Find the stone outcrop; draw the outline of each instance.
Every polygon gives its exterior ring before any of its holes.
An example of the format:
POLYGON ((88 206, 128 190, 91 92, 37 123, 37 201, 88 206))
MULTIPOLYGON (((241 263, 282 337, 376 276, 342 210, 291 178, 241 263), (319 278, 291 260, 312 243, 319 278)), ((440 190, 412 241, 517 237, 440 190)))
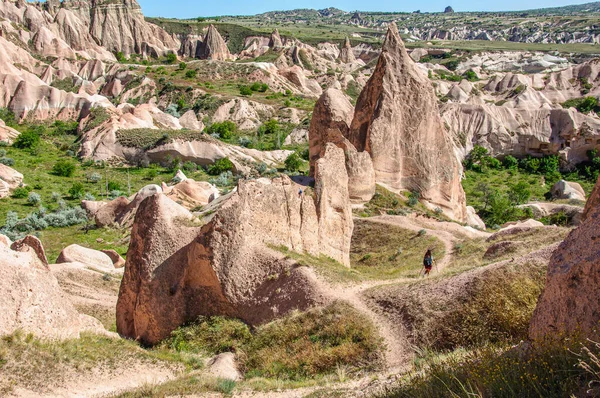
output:
POLYGON ((283 48, 283 43, 280 35, 278 29, 275 29, 271 34, 268 45, 268 47, 274 50, 278 50, 282 48, 283 48))
POLYGON ((598 331, 600 316, 600 301, 597 294, 600 283, 600 270, 598 263, 600 256, 600 208, 597 204, 588 209, 586 218, 578 228, 571 232, 554 253, 549 264, 545 289, 539 299, 530 324, 529 335, 532 340, 557 339, 574 335, 580 338, 587 338, 596 339, 599 335, 598 331))
POLYGON ((459 221, 466 221, 466 200, 460 181, 461 167, 454 152, 453 144, 438 111, 437 98, 429 80, 416 66, 407 53, 395 24, 390 24, 376 68, 359 97, 350 130, 350 140, 358 151, 366 151, 371 154, 377 182, 383 183, 395 189, 420 192, 421 198, 432 208, 440 208, 447 216, 459 221))
POLYGON ((136 0, 121 0, 117 2, 110 0, 93 0, 90 10, 90 33, 102 46, 113 52, 122 52, 126 55, 134 54, 141 54, 145 56, 159 57, 168 53, 175 53, 179 49, 180 43, 171 37, 167 32, 155 25, 145 22, 141 9, 136 0))
POLYGON ((100 251, 80 246, 81 245, 73 244, 62 250, 56 262, 57 264, 66 263, 75 263, 75 262, 104 271, 113 271, 114 269, 113 260, 106 254, 100 251))
POLYGON ((0 163, 0 180, 6 182, 11 189, 18 187, 23 183, 23 175, 19 172, 10 167, 0 163))
POLYGON ((345 63, 351 63, 355 61, 356 59, 354 55, 352 47, 350 41, 348 37, 346 37, 343 45, 340 52, 340 60, 345 63))
POLYGON ((16 130, 10 127, 6 126, 4 121, 0 119, 0 142, 5 142, 9 144, 11 144, 14 140, 20 133, 16 130))
POLYGON ((294 309, 306 309, 326 299, 308 268, 298 266, 273 249, 284 246, 293 251, 328 256, 344 264, 349 265, 349 248, 353 228, 343 151, 330 144, 319 161, 314 193, 308 189, 300 196, 298 186, 285 175, 274 179, 240 180, 237 189, 206 207, 202 222, 194 221, 194 215, 164 195, 154 195, 144 200, 139 207, 131 235, 131 240, 117 307, 117 328, 120 334, 150 344, 159 342, 178 326, 202 315, 226 315, 240 318, 253 325, 263 323, 294 309))
POLYGON ((584 210, 582 219, 586 219, 591 212, 600 205, 600 175, 595 185, 591 194, 586 203, 584 210))
POLYGON ((99 321, 89 316, 80 314, 73 306, 59 286, 55 277, 41 261, 35 251, 14 251, 4 244, 5 240, 0 238, 0 335, 9 334, 19 330, 34 334, 41 337, 65 339, 70 338, 77 338, 83 330, 98 333, 106 333, 99 321))
POLYGON ((225 42, 215 26, 211 24, 208 29, 203 41, 200 45, 196 54, 196 58, 217 60, 222 61, 228 60, 233 58, 225 42))
POLYGON ((553 198, 558 199, 566 199, 582 201, 582 202, 586 200, 585 192, 580 184, 563 180, 559 180, 551 189, 551 193, 553 198))
POLYGON ((48 264, 49 265, 45 251, 41 242, 37 237, 33 236, 27 236, 13 243, 9 246, 13 251, 20 252, 25 252, 34 253, 42 265, 48 268, 48 264))
POLYGON ((368 152, 358 152, 352 143, 348 142, 349 131, 354 111, 352 105, 344 94, 339 90, 331 88, 325 91, 315 105, 309 131, 310 176, 316 176, 318 160, 323 157, 329 142, 344 150, 346 158, 346 167, 349 181, 348 188, 351 200, 355 202, 368 202, 375 193, 375 175, 371 158, 368 152))

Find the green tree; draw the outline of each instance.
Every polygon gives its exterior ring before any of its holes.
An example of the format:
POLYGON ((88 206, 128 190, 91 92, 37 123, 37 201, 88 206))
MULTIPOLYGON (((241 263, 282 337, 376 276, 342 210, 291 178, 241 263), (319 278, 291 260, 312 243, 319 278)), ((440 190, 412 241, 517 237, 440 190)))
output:
POLYGON ((228 139, 232 138, 237 128, 234 122, 230 121, 225 121, 220 123, 214 123, 207 128, 206 131, 209 134, 214 135, 218 135, 222 139, 228 139))
POLYGON ((520 182, 511 186, 508 193, 509 198, 512 203, 518 205, 527 203, 530 200, 531 192, 529 188, 529 184, 523 181, 520 182))
POLYGON ((75 182, 71 187, 68 192, 69 194, 72 199, 79 199, 83 197, 84 195, 84 186, 83 184, 79 182, 75 182))
POLYGON ((185 70, 187 68, 187 64, 184 62, 180 62, 179 67, 180 70, 185 70))

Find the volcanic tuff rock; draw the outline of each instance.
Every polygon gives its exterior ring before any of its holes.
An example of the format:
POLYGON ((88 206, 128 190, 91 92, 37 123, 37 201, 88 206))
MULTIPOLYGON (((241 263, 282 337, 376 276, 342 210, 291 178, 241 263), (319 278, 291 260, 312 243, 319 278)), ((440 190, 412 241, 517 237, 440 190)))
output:
POLYGON ((600 207, 600 175, 595 186, 591 194, 586 203, 582 219, 587 219, 588 215, 592 213, 595 208, 600 207))
POLYGON ((89 331, 97 333, 106 333, 99 321, 89 316, 78 313, 60 288, 56 279, 44 264, 39 259, 35 250, 15 252, 4 244, 5 239, 0 239, 0 335, 9 334, 19 329, 41 337, 58 338, 71 338, 78 337, 82 331, 89 331))
POLYGON ((440 116, 437 104, 437 98, 429 80, 417 68, 407 53, 395 24, 390 24, 375 71, 359 96, 350 130, 350 140, 358 151, 368 151, 372 158, 377 182, 387 184, 393 188, 419 192, 422 198, 433 208, 440 208, 451 218, 461 221, 466 219, 466 201, 464 192, 460 183, 461 167, 454 152, 454 147, 440 116))
POLYGON ((283 43, 280 35, 278 29, 275 29, 272 33, 269 41, 268 46, 273 49, 279 49, 283 48, 283 43))
POLYGON ((136 216, 117 308, 117 327, 119 334, 153 344, 168 336, 173 329, 202 315, 225 315, 240 318, 251 324, 261 324, 296 308, 301 310, 323 302, 325 297, 309 268, 299 266, 270 248, 285 246, 290 250, 331 257, 347 265, 353 225, 348 193, 343 151, 330 144, 319 164, 314 194, 310 189, 299 195, 299 187, 285 175, 274 179, 240 180, 237 189, 206 206, 203 221, 198 224, 187 210, 163 195, 154 195, 143 201, 136 216))
POLYGON ((351 63, 355 61, 356 59, 354 55, 352 47, 350 41, 348 37, 346 37, 344 43, 340 52, 340 60, 345 63, 351 63))
POLYGON ((62 250, 56 262, 57 264, 78 262, 88 266, 97 268, 104 271, 105 270, 110 271, 114 270, 113 261, 108 255, 100 251, 80 246, 76 244, 72 244, 62 250))
MULTIPOLYGON (((548 269, 545 289, 539 299, 530 324, 529 335, 533 340, 551 339, 576 334, 581 338, 597 339, 600 315, 600 300, 597 293, 600 285, 600 269, 599 265, 600 251, 600 208, 595 201, 596 206, 588 208, 587 217, 578 228, 572 231, 553 254, 548 269)), ((595 186, 596 192, 600 183, 595 186)))
POLYGON ((551 193, 553 198, 560 199, 572 199, 576 200, 585 201, 586 196, 584 191, 580 184, 563 180, 559 180, 551 189, 551 193))
POLYGON ((196 54, 196 58, 205 59, 219 60, 221 61, 228 60, 233 58, 229 51, 228 47, 216 28, 211 24, 208 29, 203 41, 200 45, 196 54))
POLYGON ((339 90, 331 88, 325 91, 315 105, 309 131, 310 176, 316 176, 318 160, 324 156, 328 143, 332 143, 344 150, 346 158, 346 168, 349 180, 348 187, 350 199, 356 202, 365 202, 370 200, 375 192, 375 175, 371 158, 368 152, 358 152, 354 146, 348 141, 349 127, 352 120, 354 110, 347 97, 339 90))

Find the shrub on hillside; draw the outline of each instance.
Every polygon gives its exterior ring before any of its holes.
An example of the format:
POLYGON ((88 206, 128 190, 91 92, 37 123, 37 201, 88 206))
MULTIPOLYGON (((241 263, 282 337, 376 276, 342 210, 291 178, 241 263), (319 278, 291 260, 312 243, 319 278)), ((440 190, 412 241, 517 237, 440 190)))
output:
POLYGON ((296 152, 295 152, 290 155, 289 155, 285 161, 285 169, 288 171, 293 172, 297 172, 301 167, 303 163, 302 159, 300 158, 296 152))
POLYGON ((31 130, 27 130, 19 135, 15 140, 13 144, 13 147, 21 149, 30 149, 34 148, 39 144, 40 140, 40 135, 35 131, 31 130))
POLYGON ((219 122, 211 124, 206 130, 206 133, 212 135, 218 135, 222 139, 226 140, 232 138, 237 128, 236 124, 231 121, 225 121, 223 122, 219 122))
POLYGON ((234 168, 234 164, 226 157, 224 158, 218 159, 214 164, 209 166, 207 172, 208 170, 208 174, 216 176, 226 172, 232 171, 234 168))
POLYGON ((71 177, 74 175, 76 168, 75 164, 72 161, 63 159, 58 161, 52 168, 52 174, 63 177, 71 177))
POLYGON ((241 86, 239 91, 241 96, 251 96, 253 93, 252 89, 250 87, 246 86, 241 86))
POLYGON ((32 192, 30 192, 27 199, 27 203, 33 206, 36 206, 40 204, 41 202, 41 197, 38 193, 32 192))
POLYGON ((68 192, 69 194, 72 199, 80 199, 83 197, 84 193, 84 186, 83 184, 79 182, 75 182, 71 187, 68 192))
POLYGON ((29 191, 24 187, 17 187, 17 188, 13 190, 12 197, 15 198, 19 199, 26 198, 28 197, 29 191))

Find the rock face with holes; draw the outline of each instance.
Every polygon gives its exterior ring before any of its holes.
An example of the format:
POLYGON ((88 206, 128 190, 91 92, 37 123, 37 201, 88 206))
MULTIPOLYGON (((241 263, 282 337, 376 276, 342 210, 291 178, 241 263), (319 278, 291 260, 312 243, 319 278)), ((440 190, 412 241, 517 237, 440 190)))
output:
POLYGON ((329 256, 348 266, 353 223, 348 193, 343 151, 330 144, 319 164, 314 192, 308 190, 301 194, 296 184, 285 175, 274 179, 240 180, 235 191, 214 201, 204 209, 202 220, 198 220, 187 210, 164 195, 154 195, 144 200, 139 207, 135 220, 117 307, 117 328, 121 335, 153 344, 167 337, 173 329, 202 315, 226 315, 240 318, 251 324, 258 324, 275 318, 295 309, 306 309, 327 300, 311 271, 288 260, 276 249, 282 247, 301 253, 329 256))
MULTIPOLYGON (((575 334, 580 337, 595 339, 600 335, 598 331, 600 318, 600 300, 597 293, 600 285, 600 206, 596 205, 588 209, 587 216, 585 220, 578 228, 572 231, 553 254, 549 264, 545 289, 539 299, 530 324, 529 335, 532 340, 555 339, 575 334)), ((596 184, 596 190, 600 184, 596 184)))
POLYGON ((39 243, 39 241, 27 239, 16 243, 17 252, 5 244, 9 241, 0 235, 0 335, 9 334, 17 330, 29 332, 41 337, 65 339, 78 337, 82 331, 89 331, 97 333, 106 333, 99 321, 89 316, 80 314, 73 306, 59 286, 56 279, 40 258, 39 250, 41 246, 27 249, 28 243, 39 243))

